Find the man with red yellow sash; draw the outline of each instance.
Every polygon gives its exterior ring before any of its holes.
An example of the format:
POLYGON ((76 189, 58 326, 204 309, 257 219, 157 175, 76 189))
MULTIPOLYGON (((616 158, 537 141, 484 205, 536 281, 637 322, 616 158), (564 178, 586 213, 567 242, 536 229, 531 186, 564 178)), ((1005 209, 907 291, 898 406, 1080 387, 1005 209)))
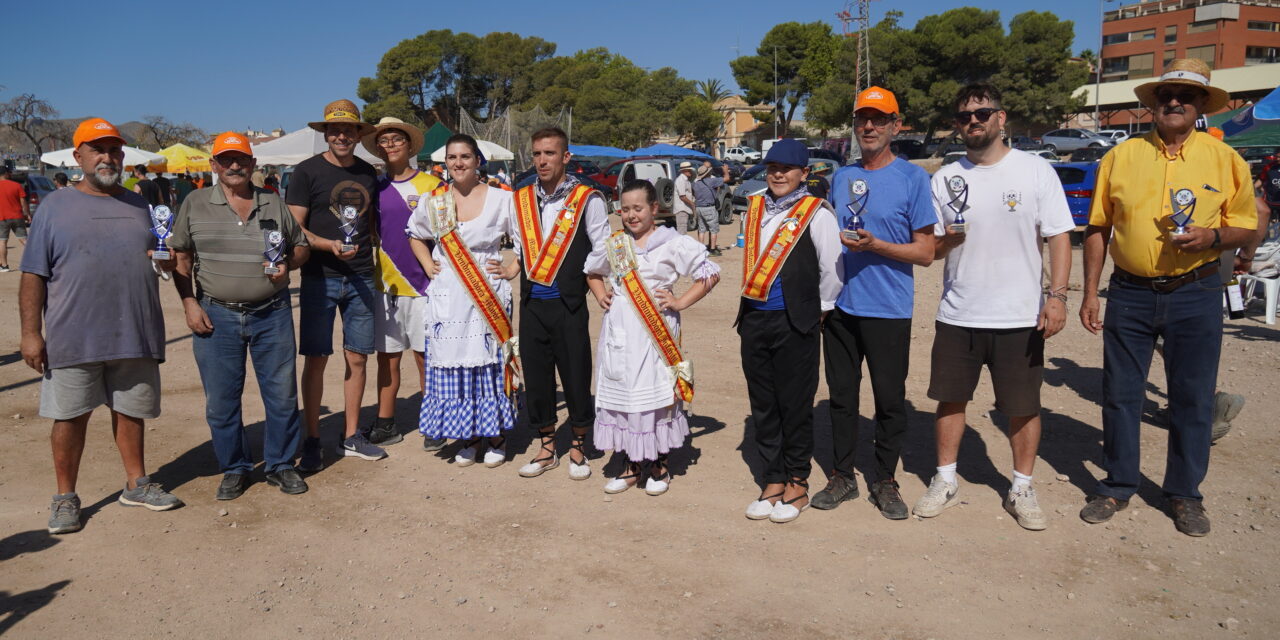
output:
POLYGON ((558 369, 569 416, 568 422, 573 432, 569 474, 572 479, 584 480, 592 474, 584 450, 587 432, 595 417, 590 392, 592 365, 588 327, 589 312, 584 303, 587 287, 583 266, 589 254, 603 251, 609 231, 605 198, 564 172, 570 156, 567 135, 558 128, 546 128, 532 134, 532 153, 538 181, 514 193, 516 232, 512 238, 518 258, 512 269, 519 268, 521 279, 519 341, 525 380, 527 413, 530 425, 538 431, 541 445, 537 457, 518 471, 522 477, 536 477, 559 465, 554 440, 556 421, 555 375, 558 369))
POLYGON ((765 464, 762 493, 745 511, 749 519, 789 523, 809 504, 807 479, 811 469, 813 399, 817 391, 821 321, 833 307, 843 284, 837 270, 841 249, 835 215, 827 201, 810 196, 802 185, 808 173, 808 149, 798 140, 786 139, 776 142, 765 157, 768 192, 752 198, 743 224, 745 239, 742 297, 737 322, 744 373, 746 378, 757 449, 765 464))

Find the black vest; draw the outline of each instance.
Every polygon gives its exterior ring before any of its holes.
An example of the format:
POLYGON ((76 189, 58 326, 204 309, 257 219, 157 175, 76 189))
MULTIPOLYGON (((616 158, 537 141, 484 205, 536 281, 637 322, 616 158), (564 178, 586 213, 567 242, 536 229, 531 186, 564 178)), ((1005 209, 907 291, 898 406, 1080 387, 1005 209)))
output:
MULTIPOLYGON (((811 236, 812 228, 810 224, 796 242, 778 277, 781 281, 787 318, 793 329, 801 333, 808 333, 816 328, 821 318, 821 302, 819 289, 820 273, 816 249, 811 236)), ((741 319, 742 315, 748 311, 746 298, 740 298, 740 305, 735 325, 741 319)))
MULTIPOLYGON (((570 311, 576 312, 585 303, 586 279, 583 270, 585 260, 592 250, 590 239, 586 231, 586 209, 592 198, 599 197, 595 192, 585 199, 580 221, 569 247, 554 280, 562 299, 570 311)), ((520 262, 521 268, 521 305, 525 304, 532 299, 530 295, 534 283, 526 276, 523 258, 520 262)), ((539 207, 538 215, 542 215, 539 207)))

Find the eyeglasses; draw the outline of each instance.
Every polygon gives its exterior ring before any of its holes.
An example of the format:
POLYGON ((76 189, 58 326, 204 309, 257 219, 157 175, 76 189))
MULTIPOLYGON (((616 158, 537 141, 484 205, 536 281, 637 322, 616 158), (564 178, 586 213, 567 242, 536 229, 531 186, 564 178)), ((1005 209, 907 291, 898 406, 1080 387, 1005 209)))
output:
POLYGON ((393 136, 387 136, 377 139, 377 145, 384 148, 391 148, 405 145, 409 141, 406 137, 398 135, 393 136))
POLYGON ((962 125, 966 125, 970 122, 972 117, 976 117, 979 123, 986 123, 993 115, 1002 110, 995 108, 981 108, 971 111, 958 111, 953 116, 955 122, 962 125))
POLYGON ((230 168, 233 164, 238 164, 242 167, 247 167, 252 163, 253 157, 242 154, 221 154, 223 155, 213 156, 213 158, 219 165, 230 168))
POLYGON ((1159 103, 1168 103, 1175 99, 1181 104, 1190 104, 1199 98, 1203 93, 1201 90, 1192 88, 1177 90, 1165 88, 1157 91, 1156 96, 1159 103))
POLYGON ((896 121, 896 116, 883 114, 867 117, 868 116, 855 115, 853 124, 857 127, 863 127, 869 122, 876 128, 884 127, 891 122, 896 121))

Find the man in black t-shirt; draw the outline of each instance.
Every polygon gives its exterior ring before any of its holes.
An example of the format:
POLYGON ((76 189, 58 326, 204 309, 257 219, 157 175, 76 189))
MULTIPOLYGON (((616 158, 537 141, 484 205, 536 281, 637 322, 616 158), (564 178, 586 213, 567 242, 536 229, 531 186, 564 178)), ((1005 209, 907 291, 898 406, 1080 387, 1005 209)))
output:
POLYGON ((139 164, 133 167, 134 177, 137 179, 133 186, 133 191, 142 195, 149 205, 156 206, 164 203, 161 197, 158 185, 153 181, 146 178, 146 169, 145 165, 139 164))
POLYGON ((156 171, 153 181, 158 188, 162 203, 172 207, 172 186, 170 180, 166 178, 160 173, 156 171))
POLYGON ((343 329, 345 428, 339 454, 373 461, 387 456, 384 450, 371 444, 357 429, 358 416, 365 386, 367 356, 374 351, 374 298, 372 244, 369 231, 377 214, 375 201, 377 174, 373 166, 354 155, 362 137, 375 129, 372 125, 360 121, 357 107, 348 100, 338 100, 326 106, 323 120, 308 125, 324 134, 328 150, 296 165, 285 198, 290 210, 301 226, 311 247, 311 259, 301 268, 299 343, 304 362, 302 377, 303 416, 307 432, 298 468, 303 471, 315 471, 323 467, 318 424, 323 392, 323 374, 329 357, 333 352, 332 337, 335 312, 341 311, 343 329))

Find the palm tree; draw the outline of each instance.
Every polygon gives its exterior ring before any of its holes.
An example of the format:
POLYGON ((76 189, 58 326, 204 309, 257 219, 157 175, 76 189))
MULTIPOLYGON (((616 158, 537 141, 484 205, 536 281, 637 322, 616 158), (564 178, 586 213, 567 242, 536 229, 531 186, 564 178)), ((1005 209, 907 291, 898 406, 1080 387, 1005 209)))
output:
POLYGON ((721 100, 728 97, 732 94, 727 90, 719 79, 712 78, 705 80, 697 81, 696 84, 697 89, 696 94, 708 103, 714 105, 721 100))

